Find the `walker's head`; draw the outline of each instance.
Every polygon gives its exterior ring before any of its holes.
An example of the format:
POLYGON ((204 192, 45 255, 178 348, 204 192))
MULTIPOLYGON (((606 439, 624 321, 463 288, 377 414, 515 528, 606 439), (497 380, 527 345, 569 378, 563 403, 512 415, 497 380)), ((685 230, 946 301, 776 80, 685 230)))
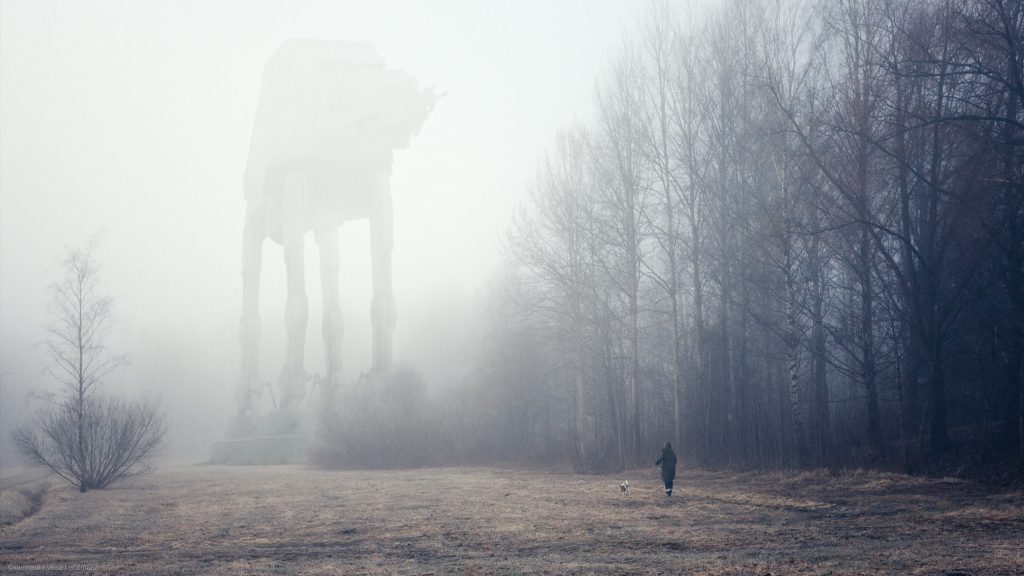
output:
POLYGON ((323 197, 375 189, 380 175, 390 175, 394 150, 408 147, 410 138, 418 133, 439 98, 432 88, 422 90, 414 78, 402 71, 388 68, 371 44, 330 40, 297 39, 286 41, 270 58, 265 68, 252 134, 244 181, 246 201, 261 203, 280 193, 280 185, 267 175, 299 175, 323 197))

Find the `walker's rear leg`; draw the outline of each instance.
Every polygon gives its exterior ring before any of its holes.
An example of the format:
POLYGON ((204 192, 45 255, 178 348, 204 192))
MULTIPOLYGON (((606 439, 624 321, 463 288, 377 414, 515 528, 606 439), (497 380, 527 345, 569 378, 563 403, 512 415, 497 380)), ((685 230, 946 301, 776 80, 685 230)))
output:
POLYGON ((373 361, 372 370, 377 373, 384 372, 391 368, 393 359, 393 333, 396 322, 396 311, 392 288, 392 274, 391 257, 393 246, 393 226, 392 201, 389 182, 385 176, 380 184, 384 191, 382 202, 377 214, 371 220, 371 245, 373 288, 373 298, 371 304, 372 338, 373 361))
POLYGON ((342 351, 343 321, 339 298, 339 263, 338 230, 331 225, 316 229, 315 234, 320 260, 320 269, 323 297, 323 306, 324 314, 322 328, 326 374, 321 383, 323 393, 330 398, 341 383, 342 369, 342 351))
POLYGON ((301 172, 285 178, 282 212, 282 237, 287 276, 287 296, 285 320, 287 334, 286 361, 279 379, 281 398, 280 408, 286 409, 304 396, 305 389, 304 355, 305 335, 308 318, 308 301, 305 290, 304 249, 306 199, 305 177, 301 172))

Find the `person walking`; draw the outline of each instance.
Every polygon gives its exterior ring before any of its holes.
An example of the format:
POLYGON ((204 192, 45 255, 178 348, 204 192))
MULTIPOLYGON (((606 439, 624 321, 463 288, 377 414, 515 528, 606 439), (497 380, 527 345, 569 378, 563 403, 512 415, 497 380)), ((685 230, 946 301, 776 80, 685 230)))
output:
POLYGON ((671 496, 673 489, 673 483, 676 472, 677 459, 670 442, 666 442, 662 449, 660 457, 656 460, 655 465, 661 465, 661 475, 665 485, 665 490, 666 496, 671 496))

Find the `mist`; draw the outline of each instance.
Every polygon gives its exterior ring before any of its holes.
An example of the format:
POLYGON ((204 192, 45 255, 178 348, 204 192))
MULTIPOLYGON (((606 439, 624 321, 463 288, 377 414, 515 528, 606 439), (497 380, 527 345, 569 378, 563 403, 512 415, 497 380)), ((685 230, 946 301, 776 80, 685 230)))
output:
POLYGON ((2 0, 0 12, 0 571, 177 574, 297 573, 422 574, 1020 574, 1024 536, 1024 62, 1024 3, 999 0, 430 1, 208 2, 2 0))
MULTIPOLYGON (((396 361, 416 367, 431 386, 446 387, 465 375, 487 283, 499 265, 502 238, 536 161, 562 120, 589 113, 592 84, 603 59, 622 40, 621 22, 637 18, 640 8, 622 0, 586 4, 587 26, 572 26, 584 3, 515 2, 307 2, 297 11, 290 3, 4 2, 0 7, 0 419, 0 467, 17 466, 6 438, 35 409, 25 394, 54 387, 40 343, 50 320, 48 286, 58 279, 65 248, 80 246, 99 232, 97 255, 106 292, 114 298, 114 328, 107 346, 128 355, 129 365, 106 380, 108 390, 159 398, 170 422, 168 459, 203 460, 233 410, 239 363, 238 323, 241 311, 241 243, 245 207, 241 183, 265 64, 276 49, 290 37, 371 42, 390 68, 404 70, 445 95, 407 149, 396 152, 391 183, 394 199, 394 288, 397 304, 396 361)), ((356 220, 340 227, 341 303, 345 320, 344 367, 352 377, 368 369, 371 291, 368 223, 356 220)), ((272 381, 284 360, 285 271, 280 246, 266 242, 262 276, 260 367, 262 377, 272 381)), ((310 311, 305 362, 310 373, 322 369, 321 310, 315 246, 309 233, 305 254, 310 311)))

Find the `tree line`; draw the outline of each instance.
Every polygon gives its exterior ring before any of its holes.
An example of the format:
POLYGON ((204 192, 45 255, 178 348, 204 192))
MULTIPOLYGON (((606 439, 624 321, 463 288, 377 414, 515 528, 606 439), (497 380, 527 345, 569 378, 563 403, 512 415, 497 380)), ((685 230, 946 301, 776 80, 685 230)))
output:
POLYGON ((626 42, 595 85, 595 118, 563 128, 539 165, 527 204, 517 213, 507 241, 508 268, 496 284, 486 345, 477 371, 461 400, 481 418, 476 441, 521 460, 570 460, 578 470, 609 470, 649 464, 657 447, 671 439, 686 462, 706 466, 886 465, 921 470, 939 461, 964 471, 1024 457, 1024 42, 1024 4, 1007 0, 732 0, 698 17, 655 5, 635 38, 626 42))

